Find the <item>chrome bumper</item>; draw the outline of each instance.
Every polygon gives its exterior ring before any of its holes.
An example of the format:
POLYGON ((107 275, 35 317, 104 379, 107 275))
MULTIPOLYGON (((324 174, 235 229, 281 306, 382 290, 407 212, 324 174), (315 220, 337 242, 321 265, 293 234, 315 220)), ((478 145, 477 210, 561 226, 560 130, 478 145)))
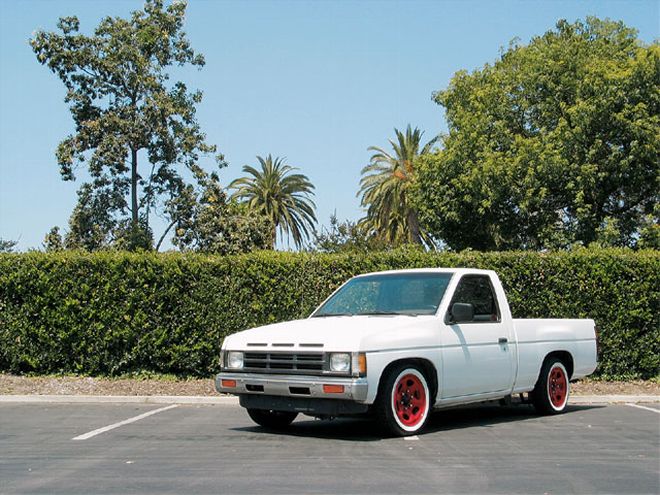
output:
POLYGON ((289 375, 273 375, 246 373, 236 373, 220 372, 215 379, 215 387, 218 392, 237 395, 252 394, 289 397, 318 398, 351 400, 360 402, 366 400, 368 387, 367 378, 324 377, 289 375), (322 385, 342 385, 344 389, 343 393, 325 393, 322 385), (236 387, 222 387, 222 380, 235 380, 236 387), (254 390, 260 387, 264 390, 254 390))

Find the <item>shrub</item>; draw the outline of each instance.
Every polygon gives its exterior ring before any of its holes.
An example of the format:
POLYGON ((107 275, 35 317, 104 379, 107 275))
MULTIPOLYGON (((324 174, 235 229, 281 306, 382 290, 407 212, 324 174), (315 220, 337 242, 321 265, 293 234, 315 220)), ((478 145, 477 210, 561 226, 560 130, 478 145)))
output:
POLYGON ((364 254, 325 254, 262 252, 235 256, 109 252, 93 253, 75 252, 0 254, 0 370, 18 373, 73 373, 93 375, 117 375, 133 372, 173 373, 182 376, 208 376, 217 370, 219 349, 224 336, 250 327, 307 316, 330 292, 352 275, 369 271, 413 267, 471 267, 497 270, 507 291, 514 317, 594 318, 600 330, 600 362, 598 374, 606 378, 657 378, 660 368, 660 252, 608 249, 542 254, 530 252, 484 253, 426 253, 412 249, 364 254))

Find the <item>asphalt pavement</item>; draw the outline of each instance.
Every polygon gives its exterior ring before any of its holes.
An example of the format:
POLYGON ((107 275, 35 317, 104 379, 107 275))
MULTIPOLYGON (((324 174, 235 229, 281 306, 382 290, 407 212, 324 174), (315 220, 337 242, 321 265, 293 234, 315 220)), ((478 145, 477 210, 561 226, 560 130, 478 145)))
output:
POLYGON ((29 493, 68 494, 109 493, 336 494, 353 493, 386 494, 461 493, 660 493, 660 404, 615 405, 571 405, 563 416, 537 417, 528 406, 499 407, 490 405, 435 412, 425 433, 409 439, 383 438, 374 423, 359 419, 322 421, 300 416, 286 433, 269 432, 253 424, 244 411, 236 405, 78 404, 0 403, 0 494, 29 493))

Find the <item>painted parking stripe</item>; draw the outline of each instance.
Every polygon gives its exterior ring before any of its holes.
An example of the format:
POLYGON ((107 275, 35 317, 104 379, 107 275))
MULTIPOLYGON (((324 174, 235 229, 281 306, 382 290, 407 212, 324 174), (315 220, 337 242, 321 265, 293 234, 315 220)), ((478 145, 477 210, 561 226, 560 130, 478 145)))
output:
POLYGON ((633 407, 650 411, 660 414, 660 410, 649 407, 631 403, 626 403, 627 406, 633 407))
POLYGON ((178 407, 177 403, 169 406, 156 409, 122 421, 100 428, 72 438, 73 441, 81 440, 85 440, 114 429, 140 420, 155 414, 178 407))
POLYGON ((407 441, 414 441, 419 440, 419 437, 416 435, 412 436, 406 436, 402 438, 407 441))

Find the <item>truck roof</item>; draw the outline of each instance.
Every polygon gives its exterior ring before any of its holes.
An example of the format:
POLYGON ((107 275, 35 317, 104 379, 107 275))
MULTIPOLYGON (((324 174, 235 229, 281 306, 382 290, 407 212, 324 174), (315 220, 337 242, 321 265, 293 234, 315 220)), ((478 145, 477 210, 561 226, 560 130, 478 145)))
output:
POLYGON ((374 275, 405 273, 438 273, 467 274, 472 274, 495 275, 494 270, 487 270, 471 268, 444 268, 423 268, 403 269, 372 272, 358 275, 355 277, 360 277, 374 275))

